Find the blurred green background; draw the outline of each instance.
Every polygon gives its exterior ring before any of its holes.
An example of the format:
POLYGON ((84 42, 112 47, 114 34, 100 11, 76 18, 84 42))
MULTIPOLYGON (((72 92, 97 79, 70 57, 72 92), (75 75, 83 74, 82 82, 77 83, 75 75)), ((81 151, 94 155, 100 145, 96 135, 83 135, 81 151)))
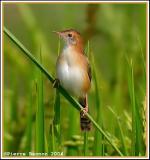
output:
MULTIPOLYGON (((100 115, 102 120, 103 128, 107 131, 111 138, 121 150, 117 121, 111 110, 119 117, 120 122, 128 155, 130 155, 131 148, 132 114, 128 85, 126 56, 133 61, 134 77, 134 81, 136 97, 141 108, 140 114, 143 114, 143 125, 145 118, 144 112, 145 108, 144 102, 146 94, 145 89, 145 75, 143 65, 146 61, 146 4, 57 4, 32 4, 22 3, 11 4, 7 3, 3 5, 4 13, 4 24, 24 45, 35 56, 39 59, 40 48, 41 48, 42 62, 49 72, 55 77, 55 64, 57 56, 58 44, 59 38, 51 31, 58 31, 72 28, 80 32, 83 36, 85 43, 85 51, 87 51, 87 42, 89 41, 91 53, 93 55, 97 74, 97 79, 99 86, 100 99, 101 105, 101 111, 100 115)), ((35 132, 35 117, 36 107, 35 103, 36 81, 36 68, 24 55, 20 54, 21 51, 4 35, 4 151, 20 152, 35 151, 35 142, 34 138, 35 132), (27 139, 28 125, 28 120, 29 112, 32 112, 32 126, 31 141, 29 144, 27 139)), ((61 98, 61 128, 62 146, 61 151, 64 151, 65 155, 82 155, 82 143, 73 147, 72 143, 77 140, 73 140, 73 136, 82 136, 79 124, 79 113, 63 98, 61 98)), ((54 96, 55 91, 49 81, 44 77, 43 87, 44 107, 45 135, 49 134, 48 130, 53 118, 54 114, 53 110, 54 96)), ((89 107, 91 115, 96 119, 98 114, 95 99, 95 91, 94 84, 92 81, 92 87, 89 96, 89 107)), ((89 150, 89 155, 92 155, 94 148, 93 141, 95 129, 93 128, 89 135, 91 138, 89 150)), ((105 142, 104 155, 116 155, 112 148, 105 142)), ((143 152, 138 155, 145 155, 145 145, 143 140, 143 152)), ((61 50, 64 44, 61 41, 61 50)), ((143 130, 143 137, 145 137, 143 130)))

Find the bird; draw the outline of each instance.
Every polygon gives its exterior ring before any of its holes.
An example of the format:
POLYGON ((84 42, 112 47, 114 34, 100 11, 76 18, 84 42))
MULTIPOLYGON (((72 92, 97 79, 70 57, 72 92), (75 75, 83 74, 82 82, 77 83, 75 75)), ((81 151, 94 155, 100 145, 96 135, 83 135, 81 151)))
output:
POLYGON ((87 114, 89 110, 88 107, 88 93, 91 87, 91 80, 92 76, 91 69, 88 58, 87 57, 84 52, 84 46, 83 39, 80 33, 77 31, 73 29, 66 29, 68 30, 58 31, 52 31, 55 33, 63 40, 65 44, 63 49, 62 51, 59 55, 56 62, 56 79, 60 84, 64 88, 72 95, 76 97, 78 101, 83 108, 83 111, 80 111, 80 126, 82 131, 90 131, 91 129, 91 123, 90 119, 86 116, 86 112, 87 114))

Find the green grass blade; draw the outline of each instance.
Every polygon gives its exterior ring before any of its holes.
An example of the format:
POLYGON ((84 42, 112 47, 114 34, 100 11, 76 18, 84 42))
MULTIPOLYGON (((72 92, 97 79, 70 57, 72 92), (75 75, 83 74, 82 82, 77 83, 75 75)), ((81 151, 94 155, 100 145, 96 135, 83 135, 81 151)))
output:
POLYGON ((58 124, 60 127, 60 97, 58 89, 56 89, 55 101, 54 106, 54 112, 55 114, 53 123, 55 123, 53 124, 57 126, 58 124))
MULTIPOLYGON (((87 156, 88 144, 88 132, 86 131, 84 131, 83 135, 84 133, 84 147, 83 145, 84 149, 83 147, 84 155, 85 156, 87 156)), ((90 53, 90 44, 88 40, 87 51, 87 57, 91 56, 89 55, 90 53)))
POLYGON ((131 59, 130 63, 127 59, 128 63, 128 85, 131 102, 132 112, 132 142, 131 146, 132 154, 133 156, 137 155, 135 154, 136 150, 136 114, 135 97, 134 82, 133 67, 133 63, 131 59))
MULTIPOLYGON (((95 98, 97 110, 97 123, 101 126, 103 126, 102 121, 102 116, 101 111, 102 113, 101 109, 100 98, 100 93, 97 81, 97 77, 95 68, 95 64, 94 66, 93 73, 94 77, 95 89, 95 98)), ((102 145, 103 137, 101 133, 99 133, 96 129, 95 134, 95 141, 94 145, 95 145, 94 155, 97 155, 102 156, 103 154, 103 143, 102 145)))
POLYGON ((86 131, 84 131, 83 135, 84 133, 84 156, 87 156, 88 150, 88 132, 86 131))
MULTIPOLYGON (((73 108, 69 106, 67 107, 69 107, 68 116, 69 119, 71 119, 73 120, 69 120, 68 125, 69 126, 68 129, 67 133, 68 139, 72 139, 71 138, 73 134, 77 134, 78 133, 79 125, 78 126, 79 122, 80 124, 79 119, 76 118, 79 116, 79 115, 77 111, 73 108), (78 119, 75 121, 74 119, 78 119)), ((67 149, 67 156, 73 156, 77 154, 77 149, 78 148, 69 146, 67 149)))
POLYGON ((54 130, 54 134, 56 137, 55 142, 57 145, 57 150, 59 150, 61 145, 61 139, 60 124, 60 97, 58 89, 56 89, 55 103, 54 106, 54 113, 55 113, 53 122, 54 130))
MULTIPOLYGON (((53 83, 54 79, 52 77, 43 66, 43 65, 39 64, 41 63, 37 61, 33 55, 32 57, 32 55, 24 46, 9 30, 4 27, 4 32, 23 52, 41 71, 42 72, 46 75, 49 80, 53 83)), ((83 107, 71 96, 70 95, 62 86, 58 86, 60 87, 58 89, 61 94, 71 103, 73 107, 80 111, 83 111, 83 107)), ((91 121, 96 128, 101 134, 103 134, 106 139, 117 152, 120 156, 124 156, 123 155, 116 145, 112 143, 111 139, 110 139, 104 131, 95 121, 90 115, 90 114, 86 113, 88 114, 86 114, 87 116, 91 121)))
POLYGON ((135 95, 134 82, 133 65, 132 59, 130 63, 128 61, 128 68, 129 70, 128 75, 129 89, 131 102, 132 108, 132 155, 137 155, 135 156, 143 155, 144 153, 143 132, 142 119, 142 115, 140 114, 141 108, 140 108, 135 95))
POLYGON ((56 148, 55 145, 55 140, 54 129, 54 125, 53 122, 50 126, 49 133, 48 141, 49 143, 49 147, 48 145, 49 151, 49 155, 51 155, 51 152, 55 152, 56 151, 55 148, 56 148))
MULTIPOLYGON (((102 126, 102 113, 101 106, 100 97, 100 93, 98 79, 97 73, 98 73, 96 69, 95 63, 94 59, 93 54, 90 50, 89 45, 89 41, 88 44, 88 55, 91 61, 92 71, 93 78, 92 78, 94 82, 95 94, 95 100, 97 116, 96 120, 99 125, 102 126)), ((95 130, 94 148, 94 155, 97 156, 102 156, 104 155, 103 150, 103 143, 102 145, 103 137, 101 133, 100 134, 98 130, 95 130)))
MULTIPOLYGON (((49 145, 49 152, 54 152, 59 151, 58 147, 59 149, 61 145, 61 139, 60 124, 60 95, 58 90, 57 88, 55 94, 54 109, 54 118, 52 124, 50 126, 49 145)), ((58 54, 59 56, 60 48, 60 39, 59 37, 58 50, 58 54)))
POLYGON ((137 99, 135 99, 136 103, 136 109, 137 107, 136 112, 136 118, 137 116, 136 121, 136 155, 140 155, 144 156, 145 154, 145 149, 143 136, 144 132, 144 128, 142 119, 142 115, 141 113, 143 112, 140 112, 141 108, 139 108, 144 106, 139 106, 141 105, 137 104, 137 99))
MULTIPOLYGON (((36 119, 36 143, 35 141, 36 145, 36 152, 41 152, 41 153, 45 151, 45 148, 44 150, 45 146, 44 141, 45 141, 44 132, 44 111, 43 96, 43 79, 42 75, 43 76, 41 71, 39 69, 37 75, 38 76, 37 89, 37 104, 36 119)), ((41 60, 41 57, 40 58, 41 60)))
POLYGON ((45 143, 44 150, 45 148, 45 153, 49 153, 48 142, 48 140, 46 136, 43 138, 45 138, 44 145, 45 143))
POLYGON ((31 90, 30 94, 31 92, 30 97, 30 104, 28 105, 28 109, 27 114, 28 112, 27 121, 27 128, 26 133, 27 139, 25 149, 26 154, 29 155, 30 150, 31 152, 32 140, 32 117, 33 119, 32 114, 33 101, 32 103, 33 99, 33 94, 32 96, 33 88, 34 87, 29 87, 31 88, 31 90))
MULTIPOLYGON (((57 141, 60 147, 61 143, 61 139, 60 124, 60 96, 59 91, 60 90, 56 89, 56 96, 55 100, 54 109, 55 115, 54 120, 53 124, 54 123, 55 128, 57 135, 56 133, 57 137, 57 141)), ((60 51, 60 38, 59 36, 58 49, 58 53, 57 53, 59 57, 60 51)))
POLYGON ((126 155, 128 155, 126 146, 124 137, 125 137, 123 132, 122 127, 120 120, 120 117, 117 115, 116 114, 112 108, 110 107, 107 108, 111 111, 111 114, 112 112, 117 121, 118 127, 120 134, 121 140, 122 148, 124 155, 128 156, 126 155))
MULTIPOLYGON (((144 134, 144 126, 143 122, 145 118, 145 114, 142 118, 142 114, 144 113, 144 105, 138 104, 141 102, 138 102, 138 98, 136 96, 135 102, 136 100, 136 107, 137 107, 136 111, 137 119, 137 124, 136 122, 137 126, 136 125, 137 129, 137 135, 136 139, 140 154, 141 155, 145 155, 145 145, 143 136, 144 134)), ((143 70, 143 82, 144 94, 143 96, 145 97, 143 97, 145 100, 146 88, 146 65, 144 53, 142 46, 142 43, 139 35, 137 35, 137 40, 139 44, 139 46, 141 53, 142 68, 143 70)))
MULTIPOLYGON (((54 134, 56 137, 55 136, 55 141, 53 142, 57 143, 54 145, 57 145, 57 148, 58 152, 61 146, 61 139, 60 124, 60 96, 59 91, 60 90, 56 89, 55 101, 54 106, 54 117, 53 124, 54 130, 54 134)), ((58 49, 58 56, 60 52, 60 38, 59 36, 58 49)))

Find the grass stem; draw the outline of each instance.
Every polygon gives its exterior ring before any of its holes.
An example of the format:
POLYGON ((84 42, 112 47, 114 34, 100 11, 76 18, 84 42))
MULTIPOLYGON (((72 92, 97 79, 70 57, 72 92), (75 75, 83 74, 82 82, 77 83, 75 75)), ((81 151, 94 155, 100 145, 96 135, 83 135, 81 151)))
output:
POLYGON ((88 132, 86 131, 84 131, 84 156, 87 156, 88 146, 88 132))

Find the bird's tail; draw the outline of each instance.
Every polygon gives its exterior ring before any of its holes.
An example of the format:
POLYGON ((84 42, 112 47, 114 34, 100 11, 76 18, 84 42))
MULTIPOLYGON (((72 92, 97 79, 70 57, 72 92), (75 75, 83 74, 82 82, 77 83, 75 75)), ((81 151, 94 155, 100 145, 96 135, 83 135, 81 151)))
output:
MULTIPOLYGON (((84 131, 90 131, 91 129, 91 121, 83 112, 82 110, 80 113, 80 122, 81 130, 84 131)), ((87 107, 87 98, 86 100, 87 96, 86 95, 86 98, 80 98, 79 101, 80 105, 81 104, 83 108, 87 107)))

